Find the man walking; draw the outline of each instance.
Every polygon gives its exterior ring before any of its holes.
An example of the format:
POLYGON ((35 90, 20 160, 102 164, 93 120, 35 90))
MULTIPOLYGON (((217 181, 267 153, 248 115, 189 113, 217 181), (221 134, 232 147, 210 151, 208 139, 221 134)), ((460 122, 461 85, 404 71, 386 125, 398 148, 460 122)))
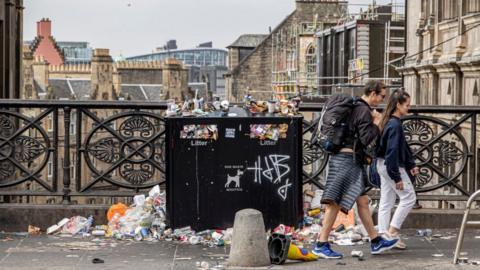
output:
POLYGON ((313 253, 322 258, 331 259, 341 259, 343 255, 332 250, 328 241, 328 237, 331 231, 339 210, 347 214, 351 209, 356 201, 359 216, 371 240, 371 254, 378 254, 395 246, 399 239, 388 240, 379 236, 375 230, 369 207, 369 198, 365 191, 366 187, 366 173, 364 168, 365 164, 367 150, 375 145, 380 133, 378 126, 382 115, 370 107, 379 105, 384 100, 386 93, 384 83, 377 81, 370 81, 365 86, 362 97, 358 99, 347 120, 349 134, 345 138, 344 146, 335 154, 330 157, 328 171, 325 188, 322 199, 322 203, 326 205, 326 211, 323 222, 323 226, 318 241, 315 246, 313 253))

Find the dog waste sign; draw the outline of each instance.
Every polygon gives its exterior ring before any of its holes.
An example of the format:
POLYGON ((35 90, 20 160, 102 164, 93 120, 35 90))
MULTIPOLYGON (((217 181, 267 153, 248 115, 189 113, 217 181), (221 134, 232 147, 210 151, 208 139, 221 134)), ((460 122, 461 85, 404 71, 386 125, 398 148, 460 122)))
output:
POLYGON ((281 224, 296 226, 302 217, 301 189, 302 135, 302 116, 285 117, 256 116, 254 117, 167 117, 166 122, 166 153, 167 207, 170 224, 173 228, 191 226, 197 230, 232 227, 235 213, 239 210, 252 207, 262 212, 267 227, 271 228, 281 224))

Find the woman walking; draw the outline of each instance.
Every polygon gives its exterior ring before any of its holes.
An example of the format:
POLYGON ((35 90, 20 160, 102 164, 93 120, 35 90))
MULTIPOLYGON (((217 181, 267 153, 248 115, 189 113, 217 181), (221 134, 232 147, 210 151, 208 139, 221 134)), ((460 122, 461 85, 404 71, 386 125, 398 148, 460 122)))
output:
MULTIPOLYGON (((406 141, 402 125, 400 118, 408 114, 410 106, 410 97, 408 93, 402 90, 397 90, 390 96, 379 126, 382 135, 380 140, 379 149, 377 155, 378 160, 377 165, 377 169, 381 179, 381 193, 378 217, 379 232, 393 238, 398 238, 402 224, 416 202, 416 194, 411 180, 407 172, 414 176, 418 173, 418 168, 415 163, 409 147, 406 141), (391 219, 391 211, 395 204, 398 195, 400 201, 396 210, 391 219)), ((404 250, 406 246, 403 241, 399 240, 396 247, 404 250)))

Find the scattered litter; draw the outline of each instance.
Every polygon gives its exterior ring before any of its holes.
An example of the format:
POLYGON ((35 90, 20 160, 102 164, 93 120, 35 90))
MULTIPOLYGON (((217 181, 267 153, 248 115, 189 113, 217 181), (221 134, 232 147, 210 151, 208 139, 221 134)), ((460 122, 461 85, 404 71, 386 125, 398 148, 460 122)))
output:
POLYGON ((203 260, 200 264, 200 267, 204 269, 208 269, 210 266, 208 262, 204 261, 203 260))
POLYGON ((75 254, 74 254, 70 254, 65 256, 68 258, 77 258, 80 256, 75 254))
POLYGON ((348 265, 344 262, 337 262, 336 265, 341 265, 343 266, 348 265))
POLYGON ((105 235, 105 231, 103 230, 93 230, 91 234, 91 235, 96 236, 103 236, 105 235))
POLYGON ((93 223, 93 218, 94 217, 90 216, 87 218, 80 216, 75 216, 71 218, 64 224, 62 228, 61 233, 66 234, 74 235, 85 232, 88 232, 93 223))
POLYGON ((285 224, 280 224, 280 225, 276 227, 273 231, 273 233, 276 233, 284 235, 290 235, 294 232, 294 228, 287 226, 283 225, 285 224))
POLYGON ((480 239, 480 236, 475 236, 475 239, 480 239))
POLYGON ((468 252, 460 252, 460 254, 458 255, 463 256, 467 256, 468 254, 468 252))
POLYGON ((69 222, 69 220, 68 218, 64 218, 56 224, 53 225, 47 229, 47 234, 54 234, 60 232, 63 226, 69 222))
POLYGON ((97 264, 104 263, 104 260, 103 260, 99 258, 94 258, 93 260, 92 258, 92 263, 97 264))
POLYGON ((444 257, 444 254, 443 253, 440 253, 436 254, 432 254, 433 257, 444 257))
POLYGON ((432 230, 430 229, 423 229, 421 230, 417 230, 416 235, 416 236, 423 237, 431 237, 432 235, 432 230))
POLYGON ((175 258, 175 260, 190 260, 193 258, 189 257, 179 257, 175 258))
POLYGON ((362 251, 353 250, 351 253, 351 256, 354 257, 363 257, 363 255, 364 255, 362 251))
POLYGON ((36 235, 40 234, 40 228, 38 227, 34 227, 36 226, 29 225, 28 228, 28 233, 32 235, 36 235))

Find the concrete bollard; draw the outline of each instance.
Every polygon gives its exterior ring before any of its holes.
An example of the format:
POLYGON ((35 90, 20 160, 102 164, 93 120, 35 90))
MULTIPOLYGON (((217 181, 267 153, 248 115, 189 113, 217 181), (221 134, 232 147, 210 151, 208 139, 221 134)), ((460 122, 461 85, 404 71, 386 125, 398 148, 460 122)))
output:
POLYGON ((231 248, 228 263, 229 266, 240 267, 253 267, 270 266, 270 259, 268 251, 265 227, 262 213, 254 209, 244 209, 237 212, 235 216, 231 248))

